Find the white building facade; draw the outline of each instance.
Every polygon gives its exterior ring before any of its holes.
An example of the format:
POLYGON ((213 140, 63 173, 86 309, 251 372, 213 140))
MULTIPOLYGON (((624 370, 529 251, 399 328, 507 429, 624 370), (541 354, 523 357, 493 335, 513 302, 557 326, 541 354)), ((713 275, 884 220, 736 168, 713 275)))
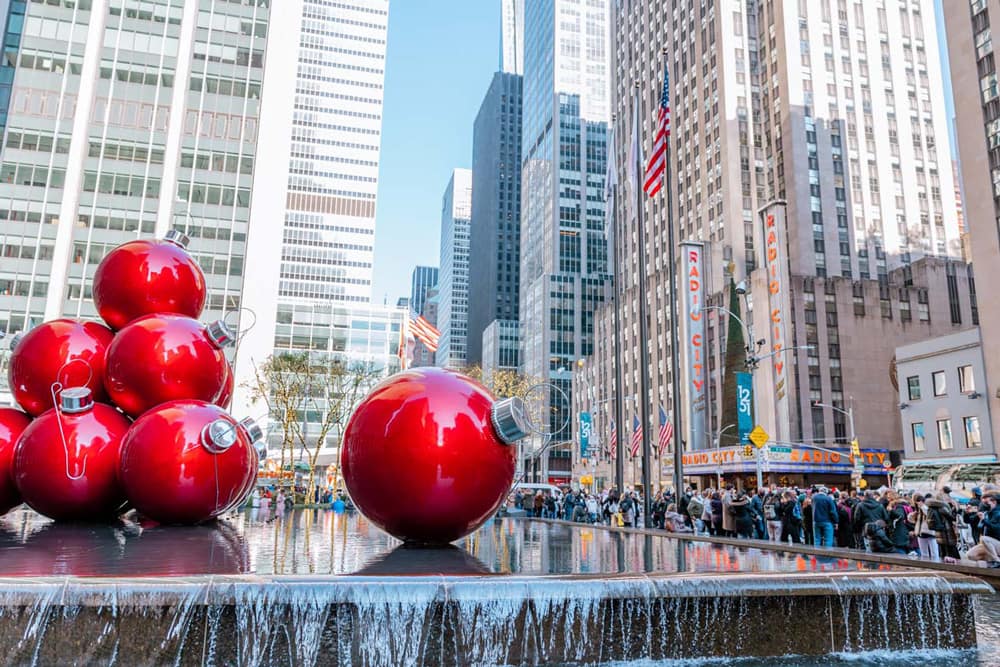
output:
POLYGON ((467 360, 468 313, 469 309, 469 262, 472 195, 472 172, 468 169, 455 169, 442 198, 437 324, 441 334, 436 356, 436 366, 458 369, 466 365, 467 360))

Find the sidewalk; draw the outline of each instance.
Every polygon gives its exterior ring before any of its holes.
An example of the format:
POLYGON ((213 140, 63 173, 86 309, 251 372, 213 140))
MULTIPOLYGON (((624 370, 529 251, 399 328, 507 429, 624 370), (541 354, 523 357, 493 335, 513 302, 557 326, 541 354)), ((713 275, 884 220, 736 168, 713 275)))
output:
POLYGON ((937 570, 961 573, 981 577, 1000 591, 1000 569, 993 569, 972 561, 963 561, 959 563, 948 563, 901 555, 874 553, 852 549, 822 547, 800 544, 792 544, 753 539, 742 539, 671 533, 662 529, 622 528, 600 524, 580 524, 563 520, 532 518, 530 520, 600 528, 611 531, 617 531, 656 536, 696 542, 705 542, 747 548, 753 548, 824 557, 843 558, 861 561, 927 570, 937 570))

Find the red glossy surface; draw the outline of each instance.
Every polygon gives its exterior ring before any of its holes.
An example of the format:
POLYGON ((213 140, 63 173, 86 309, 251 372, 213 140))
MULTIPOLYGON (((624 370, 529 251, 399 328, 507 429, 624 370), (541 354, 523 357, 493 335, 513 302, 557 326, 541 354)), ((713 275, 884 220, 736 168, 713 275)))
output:
POLYGON ((24 500, 31 508, 52 519, 70 521, 97 521, 115 516, 125 504, 125 498, 117 476, 121 440, 129 428, 129 421, 113 408, 104 404, 95 404, 92 410, 77 414, 61 414, 51 410, 36 418, 24 431, 16 444, 13 469, 15 483, 24 500), (56 419, 61 419, 66 441, 65 449, 56 419))
POLYGON ((93 322, 81 322, 70 319, 59 319, 41 324, 25 333, 10 357, 8 379, 14 398, 23 409, 34 417, 53 407, 52 384, 59 380, 65 387, 88 386, 96 401, 105 401, 107 397, 102 381, 105 368, 106 352, 114 336, 113 332, 103 325, 93 322))
POLYGON ((200 317, 206 301, 206 284, 202 270, 186 250, 169 241, 144 239, 126 243, 111 251, 98 266, 93 280, 93 295, 98 311, 105 322, 115 330, 121 329, 132 321, 145 315, 159 313, 173 313, 195 318, 200 317))
POLYGON ((256 447, 251 446, 251 461, 250 466, 251 474, 248 475, 246 481, 243 486, 237 493, 233 501, 222 513, 241 507, 246 503, 248 497, 256 485, 260 462, 256 447))
POLYGON ((0 407, 0 516, 22 503, 21 497, 14 483, 13 474, 13 456, 16 442, 31 420, 26 414, 14 409, 0 407))
POLYGON ((515 466, 515 448, 501 442, 494 433, 490 417, 493 398, 481 384, 456 373, 434 368, 420 368, 400 373, 380 384, 355 411, 346 428, 342 450, 342 471, 351 498, 366 517, 389 533, 408 542, 447 543, 471 533, 492 516, 512 485, 515 466))
POLYGON ((105 387, 112 400, 126 413, 135 418, 155 406, 169 401, 193 399, 214 402, 225 387, 228 364, 222 351, 208 339, 202 324, 191 318, 175 315, 153 315, 139 319, 118 332, 108 351, 105 373, 105 387))
POLYGON ((235 420, 219 407, 204 401, 175 401, 152 409, 134 422, 122 445, 120 476, 128 499, 139 513, 160 523, 173 524, 193 524, 216 517, 237 500, 249 477, 256 474, 253 464, 253 446, 235 420), (217 454, 211 453, 202 445, 201 434, 205 426, 217 419, 223 419, 237 427, 237 440, 229 449, 217 454))
POLYGON ((231 404, 234 390, 234 374, 231 367, 227 362, 225 370, 225 382, 221 393, 213 402, 224 409, 228 410, 231 404))

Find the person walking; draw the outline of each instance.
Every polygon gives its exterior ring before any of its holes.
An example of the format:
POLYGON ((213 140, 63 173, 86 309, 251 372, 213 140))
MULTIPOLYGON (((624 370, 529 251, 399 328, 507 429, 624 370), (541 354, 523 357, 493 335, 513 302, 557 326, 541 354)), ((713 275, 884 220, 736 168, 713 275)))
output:
POLYGON ((886 532, 886 523, 880 519, 874 522, 866 524, 865 531, 865 536, 868 542, 871 547, 871 551, 875 553, 896 553, 897 551, 892 541, 888 536, 886 532))
POLYGON ((875 498, 875 494, 872 491, 868 490, 864 492, 863 500, 855 507, 853 515, 853 521, 855 533, 859 538, 858 544, 860 549, 863 545, 867 546, 865 539, 868 534, 865 529, 867 525, 879 520, 888 523, 888 513, 883 505, 875 498))
POLYGON ((814 545, 814 523, 812 501, 811 492, 798 499, 801 505, 802 520, 804 536, 804 543, 810 545, 814 545))
POLYGON ((761 486, 753 495, 750 500, 750 509, 754 525, 754 538, 764 540, 768 539, 763 507, 766 490, 761 486))
POLYGON ((732 515, 729 510, 730 505, 735 496, 733 485, 729 484, 726 489, 721 499, 723 508, 722 519, 722 527, 723 535, 727 537, 735 536, 735 523, 732 515))
POLYGON ((753 537, 754 523, 750 506, 750 500, 743 491, 739 491, 730 503, 728 511, 732 514, 734 531, 737 537, 745 539, 749 539, 753 537))
POLYGON ((910 554, 910 539, 911 535, 908 521, 908 517, 912 510, 905 498, 893 497, 889 504, 889 519, 887 533, 897 551, 902 554, 910 554))
POLYGON ((855 548, 855 544, 851 518, 851 508, 846 497, 838 493, 834 497, 837 506, 838 514, 838 519, 836 539, 837 546, 841 548, 855 548))
POLYGON ((924 558, 937 562, 940 558, 935 532, 930 528, 927 509, 924 496, 920 494, 914 494, 912 498, 913 508, 908 521, 912 527, 912 532, 917 539, 919 555, 924 558))
POLYGON ((768 538, 771 542, 776 542, 780 541, 782 530, 782 518, 780 512, 781 499, 779 494, 776 490, 772 490, 767 496, 763 504, 763 512, 767 526, 768 538))
POLYGON ((786 543, 790 540, 795 544, 801 544, 802 516, 801 508, 795 494, 791 491, 786 491, 784 495, 780 510, 782 519, 781 542, 786 543))
POLYGON ((931 497, 925 500, 928 511, 928 525, 935 535, 940 555, 944 559, 959 559, 960 555, 957 546, 958 539, 955 524, 955 517, 949 502, 940 497, 931 497))
POLYGON ((814 542, 815 546, 834 547, 834 532, 839 520, 839 513, 836 505, 825 487, 819 487, 813 496, 811 504, 812 510, 814 542))
POLYGON ((711 530, 713 536, 724 536, 724 526, 723 519, 724 509, 721 497, 718 491, 711 496, 711 515, 712 513, 711 530))

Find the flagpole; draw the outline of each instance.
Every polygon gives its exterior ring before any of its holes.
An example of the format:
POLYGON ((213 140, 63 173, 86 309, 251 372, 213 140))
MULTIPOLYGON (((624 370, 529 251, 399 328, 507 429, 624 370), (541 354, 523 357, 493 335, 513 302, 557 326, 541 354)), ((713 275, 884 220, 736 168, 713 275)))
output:
MULTIPOLYGON (((674 435, 674 455, 673 478, 675 499, 679 501, 683 490, 683 464, 682 460, 683 446, 681 436, 683 432, 682 421, 679 337, 678 332, 677 297, 676 243, 674 225, 672 203, 673 199, 672 194, 671 142, 668 137, 665 155, 665 176, 664 187, 666 194, 667 241, 668 251, 668 279, 670 286, 669 302, 670 306, 670 319, 669 323, 671 363, 671 387, 674 435)), ((665 48, 662 53, 664 60, 664 68, 667 68, 667 52, 665 48)))
MULTIPOLYGON (((613 187, 612 213, 613 275, 613 308, 615 389, 614 406, 616 428, 620 428, 624 423, 623 406, 623 375, 621 351, 621 328, 620 319, 621 301, 620 294, 622 288, 618 260, 619 248, 617 226, 617 205, 618 187, 617 181, 613 187)), ((624 489, 624 469, 620 441, 613 456, 613 468, 615 484, 620 494, 624 489)), ((612 145, 612 151, 617 149, 612 145)))
MULTIPOLYGON (((645 230, 643 192, 642 188, 635 187, 637 226, 638 250, 638 276, 636 300, 638 303, 640 363, 640 383, 638 400, 639 404, 641 436, 641 481, 643 492, 643 507, 644 527, 651 526, 651 510, 649 418, 649 373, 648 334, 646 286, 646 252, 647 248, 645 230)), ((641 84, 636 80, 633 101, 633 123, 638 122, 639 106, 638 92, 641 84)), ((636 175, 643 173, 640 156, 642 151, 637 151, 635 156, 636 162, 634 166, 636 175)))

